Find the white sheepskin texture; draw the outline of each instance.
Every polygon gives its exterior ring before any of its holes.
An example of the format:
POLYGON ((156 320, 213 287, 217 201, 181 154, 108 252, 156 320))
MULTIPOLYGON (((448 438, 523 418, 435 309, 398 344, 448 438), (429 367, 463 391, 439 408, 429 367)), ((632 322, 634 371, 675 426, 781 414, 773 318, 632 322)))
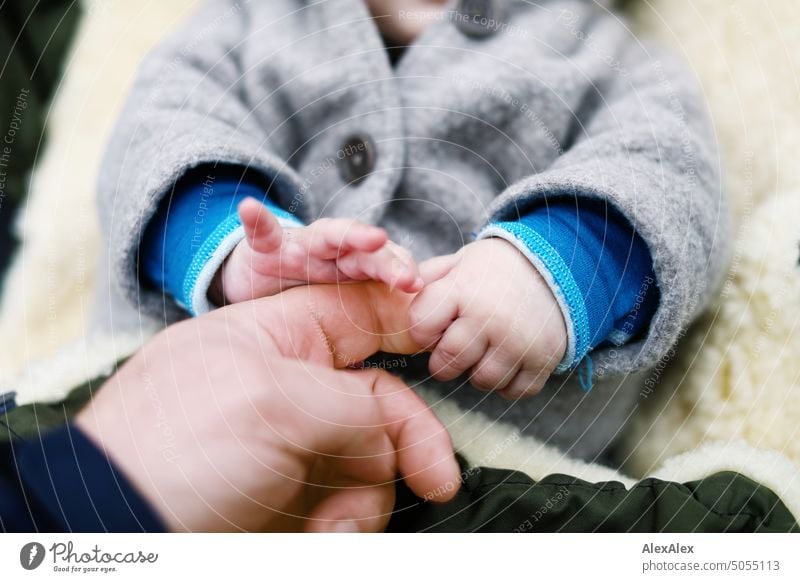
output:
POLYGON ((646 474, 667 458, 712 440, 740 439, 756 447, 779 451, 795 460, 800 459, 800 443, 797 420, 800 416, 800 270, 798 260, 800 233, 800 164, 796 161, 800 150, 800 22, 796 0, 649 0, 639 3, 635 21, 641 33, 653 36, 674 47, 692 66, 703 86, 713 116, 726 170, 725 187, 736 213, 736 244, 729 274, 719 298, 700 323, 688 331, 675 354, 669 354, 641 389, 647 412, 638 418, 626 444, 630 456, 627 470, 636 475, 646 474))
POLYGON ((17 223, 17 231, 22 244, 5 281, 0 314, 0 387, 10 384, 28 365, 54 355, 66 345, 79 341, 85 336, 101 242, 95 207, 98 170, 105 143, 121 107, 138 64, 147 51, 167 32, 187 16, 198 0, 83 0, 84 14, 64 67, 64 76, 47 116, 48 143, 31 178, 29 196, 17 223))

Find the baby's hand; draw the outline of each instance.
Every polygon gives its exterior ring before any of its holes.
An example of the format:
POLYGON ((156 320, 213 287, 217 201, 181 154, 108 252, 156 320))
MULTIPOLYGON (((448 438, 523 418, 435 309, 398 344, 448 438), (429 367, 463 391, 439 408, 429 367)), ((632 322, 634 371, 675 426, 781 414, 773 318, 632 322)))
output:
POLYGON ((336 283, 369 280, 377 280, 404 292, 416 292, 424 286, 416 265, 407 249, 390 242, 384 229, 345 219, 320 219, 308 226, 297 228, 283 228, 274 215, 257 200, 249 198, 241 202, 238 209, 246 234, 217 273, 209 291, 210 298, 218 304, 239 302, 274 295, 288 288, 313 283, 336 283))
POLYGON ((437 379, 444 381, 451 380, 469 370, 471 383, 480 390, 497 390, 504 398, 515 399, 530 396, 538 392, 563 358, 567 344, 567 333, 564 319, 555 297, 537 270, 513 245, 503 239, 491 238, 468 244, 456 254, 434 258, 419 266, 426 284, 410 306, 411 337, 415 342, 432 350, 429 363, 430 372, 437 379))

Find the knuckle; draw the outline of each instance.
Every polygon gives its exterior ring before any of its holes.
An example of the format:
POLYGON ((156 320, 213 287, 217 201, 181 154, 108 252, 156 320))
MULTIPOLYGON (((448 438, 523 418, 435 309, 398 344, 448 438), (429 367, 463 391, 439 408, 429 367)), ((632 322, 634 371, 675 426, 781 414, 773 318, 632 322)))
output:
POLYGON ((409 332, 414 340, 421 344, 420 339, 424 339, 429 334, 430 326, 425 324, 428 319, 426 316, 426 311, 420 306, 416 306, 412 303, 408 312, 409 332))
POLYGON ((431 327, 427 327, 420 325, 416 326, 412 326, 409 330, 409 333, 413 341, 424 348, 427 349, 436 344, 439 339, 440 334, 439 334, 431 327))
POLYGON ((439 305, 439 296, 434 287, 427 287, 416 296, 412 301, 408 310, 409 320, 412 325, 419 326, 423 326, 426 321, 431 321, 433 314, 430 307, 439 305))
POLYGON ((504 391, 503 396, 509 399, 515 400, 527 398, 535 395, 540 392, 544 385, 545 381, 538 376, 534 377, 528 376, 515 379, 504 391))
POLYGON ((414 299, 409 306, 408 311, 409 324, 413 328, 418 326, 423 319, 422 301, 424 298, 425 290, 424 290, 414 298, 414 299))
POLYGON ((357 257, 347 254, 337 256, 335 260, 337 268, 343 273, 349 277, 354 277, 362 274, 363 270, 357 257))
POLYGON ((463 368, 463 361, 465 357, 464 351, 457 346, 452 344, 444 345, 440 343, 435 349, 431 356, 431 362, 436 362, 440 367, 463 368))
POLYGON ((472 384, 484 389, 495 390, 504 388, 514 376, 514 365, 507 362, 498 356, 494 356, 478 364, 473 370, 471 377, 472 384))
POLYGON ((480 365, 472 372, 470 379, 472 384, 477 388, 484 390, 494 390, 498 388, 502 375, 498 374, 496 370, 489 366, 485 365, 480 365))

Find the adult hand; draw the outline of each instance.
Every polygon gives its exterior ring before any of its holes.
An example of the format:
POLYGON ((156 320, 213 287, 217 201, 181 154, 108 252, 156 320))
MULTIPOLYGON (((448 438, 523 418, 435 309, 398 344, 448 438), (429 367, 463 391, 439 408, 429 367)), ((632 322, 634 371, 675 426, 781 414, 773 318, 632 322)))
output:
POLYGON ((272 298, 231 306, 168 328, 150 342, 113 377, 74 423, 99 445, 157 511, 171 530, 210 531, 381 531, 388 522, 394 501, 394 481, 400 473, 417 495, 434 500, 448 501, 459 488, 459 470, 447 432, 427 407, 403 382, 380 370, 335 370, 332 363, 361 360, 378 349, 412 352, 416 347, 407 337, 404 312, 411 298, 376 284, 302 287, 272 298), (289 313, 308 317, 283 317, 289 313))

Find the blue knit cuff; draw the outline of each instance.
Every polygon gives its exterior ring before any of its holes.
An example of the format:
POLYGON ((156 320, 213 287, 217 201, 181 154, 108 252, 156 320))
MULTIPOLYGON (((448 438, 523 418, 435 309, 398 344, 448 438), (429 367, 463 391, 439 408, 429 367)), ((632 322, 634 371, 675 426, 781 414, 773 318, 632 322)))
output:
POLYGON ((211 307, 207 295, 212 279, 226 258, 244 237, 244 230, 238 214, 231 214, 217 226, 194 254, 183 281, 180 294, 175 297, 176 302, 194 316, 210 311, 211 307))
POLYGON ((515 245, 531 262, 544 277, 561 307, 568 329, 568 350, 557 371, 574 369, 593 348, 605 345, 623 345, 646 331, 660 300, 649 249, 627 219, 604 201, 578 197, 553 199, 531 210, 517 221, 493 223, 483 231, 478 237, 499 236, 515 245))
POLYGON ((164 202, 148 225, 140 250, 140 272, 145 282, 165 291, 184 309, 195 316, 215 308, 206 295, 215 275, 229 254, 245 236, 237 210, 239 202, 249 197, 259 199, 277 218, 283 227, 300 227, 302 222, 267 198, 261 186, 232 178, 211 174, 205 177, 194 175, 178 184, 172 197, 164 202))
POLYGON ((478 234, 477 239, 495 237, 502 238, 512 244, 530 261, 547 283, 558 303, 566 323, 568 339, 565 355, 554 372, 562 373, 574 368, 589 351, 589 322, 586 307, 582 293, 569 268, 555 249, 541 236, 535 231, 517 222, 500 222, 489 225, 478 234))

